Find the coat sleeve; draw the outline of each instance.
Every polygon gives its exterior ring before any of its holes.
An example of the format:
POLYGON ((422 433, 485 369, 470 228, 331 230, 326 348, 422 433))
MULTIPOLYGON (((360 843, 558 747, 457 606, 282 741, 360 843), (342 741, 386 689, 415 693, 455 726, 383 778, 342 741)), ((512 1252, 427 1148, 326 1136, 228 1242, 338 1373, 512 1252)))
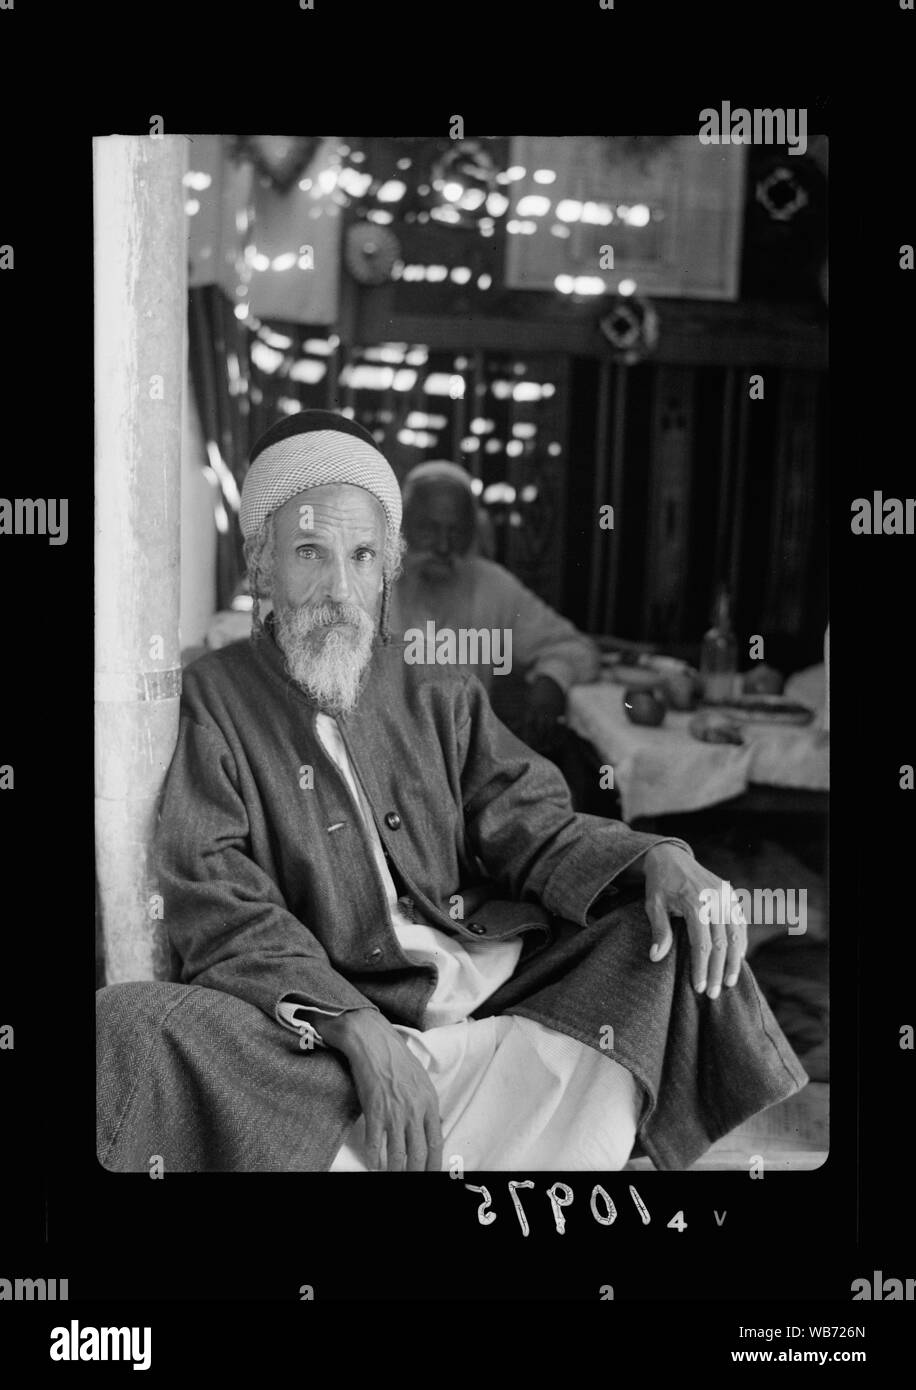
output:
POLYGON ((332 1013, 375 1006, 334 968, 318 939, 287 908, 276 882, 251 858, 248 814, 240 792, 234 758, 222 736, 182 713, 176 750, 166 779, 157 834, 157 861, 168 934, 182 961, 181 981, 224 991, 256 1005, 280 1024, 283 1020, 277 1006, 285 998, 332 1013))
POLYGON ((502 600, 512 614, 513 658, 525 672, 528 682, 540 676, 549 676, 566 693, 571 685, 595 682, 600 671, 600 654, 595 644, 569 621, 546 604, 508 572, 504 572, 505 591, 502 600))
POLYGON ((518 740, 495 716, 477 677, 468 676, 461 687, 456 714, 465 828, 471 846, 491 876, 505 887, 515 900, 540 902, 548 911, 584 926, 600 913, 598 900, 616 896, 613 880, 655 844, 672 843, 692 854, 689 844, 675 837, 636 832, 622 822, 574 812, 567 785, 557 768, 518 740))

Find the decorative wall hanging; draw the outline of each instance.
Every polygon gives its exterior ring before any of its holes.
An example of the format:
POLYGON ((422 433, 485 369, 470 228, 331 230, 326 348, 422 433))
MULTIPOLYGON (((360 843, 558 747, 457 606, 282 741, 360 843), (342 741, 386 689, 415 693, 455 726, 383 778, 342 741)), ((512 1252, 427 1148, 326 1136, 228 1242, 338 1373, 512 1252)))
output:
POLYGON ((400 247, 397 237, 388 229, 370 222, 359 222, 350 227, 346 233, 344 254, 347 267, 353 277, 361 284, 372 286, 380 285, 390 279, 391 271, 400 254, 400 247))
POLYGON ((640 292, 660 296, 736 299, 737 295, 747 149, 740 146, 703 146, 695 136, 675 136, 651 145, 630 137, 562 137, 522 136, 511 141, 511 182, 504 190, 511 200, 507 213, 506 280, 508 287, 599 294, 616 291, 622 281, 632 280, 640 292))
POLYGON ((642 297, 630 296, 614 296, 610 301, 611 306, 599 321, 599 328, 611 347, 614 360, 626 365, 634 365, 644 360, 656 347, 658 340, 658 315, 648 300, 642 297))

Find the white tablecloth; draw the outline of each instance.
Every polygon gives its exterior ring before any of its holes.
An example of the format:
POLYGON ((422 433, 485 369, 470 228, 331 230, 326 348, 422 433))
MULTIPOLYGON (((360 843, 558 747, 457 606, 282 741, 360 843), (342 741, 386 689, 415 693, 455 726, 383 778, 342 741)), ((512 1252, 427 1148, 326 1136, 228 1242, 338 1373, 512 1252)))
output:
POLYGON ((636 726, 627 719, 623 706, 624 687, 611 683, 576 686, 568 694, 567 719, 570 729, 593 745, 603 762, 614 769, 614 786, 619 792, 624 820, 703 809, 742 794, 751 783, 787 788, 827 791, 829 784, 829 741, 823 727, 823 666, 800 673, 786 684, 786 694, 819 710, 813 723, 801 727, 759 723, 743 725, 744 746, 705 744, 688 732, 692 713, 669 710, 661 727, 636 726), (819 701, 816 671, 821 672, 819 701))

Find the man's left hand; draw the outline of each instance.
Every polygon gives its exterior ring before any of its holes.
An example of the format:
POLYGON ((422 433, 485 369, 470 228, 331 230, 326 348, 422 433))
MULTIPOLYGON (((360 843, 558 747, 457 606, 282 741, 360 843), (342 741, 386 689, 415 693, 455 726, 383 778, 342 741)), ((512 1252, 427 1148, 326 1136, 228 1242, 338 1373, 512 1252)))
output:
POLYGON ((673 939, 670 916, 681 916, 686 924, 691 950, 692 982, 699 994, 705 990, 709 999, 717 998, 723 985, 730 987, 737 983, 741 962, 747 950, 747 927, 740 904, 728 885, 677 846, 664 842, 651 848, 639 862, 645 876, 645 905, 652 932, 651 960, 660 961, 669 953, 673 939), (723 887, 726 906, 722 911, 723 887))

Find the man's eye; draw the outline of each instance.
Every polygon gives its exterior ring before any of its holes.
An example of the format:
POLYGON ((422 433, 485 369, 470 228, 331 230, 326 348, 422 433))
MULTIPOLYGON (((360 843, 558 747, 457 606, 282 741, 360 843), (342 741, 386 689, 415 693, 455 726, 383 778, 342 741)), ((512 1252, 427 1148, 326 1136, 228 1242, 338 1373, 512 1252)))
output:
POLYGON ((302 557, 313 557, 316 553, 315 548, 311 546, 299 546, 296 551, 297 556, 302 557))
POLYGON ((377 554, 372 548, 362 547, 356 553, 356 559, 364 561, 369 560, 373 560, 377 554))

